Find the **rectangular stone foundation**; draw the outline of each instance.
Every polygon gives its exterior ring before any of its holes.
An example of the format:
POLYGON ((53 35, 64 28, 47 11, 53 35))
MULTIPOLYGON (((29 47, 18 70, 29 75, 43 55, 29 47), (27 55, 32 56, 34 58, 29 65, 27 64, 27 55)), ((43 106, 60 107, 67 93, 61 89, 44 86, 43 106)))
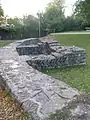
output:
POLYGON ((26 40, 24 40, 20 45, 16 47, 16 49, 20 56, 21 55, 28 55, 30 59, 28 60, 27 61, 28 64, 34 68, 39 70, 43 69, 54 68, 59 68, 71 66, 81 65, 85 65, 86 63, 86 53, 84 49, 78 47, 72 46, 61 46, 57 41, 53 40, 45 40, 41 41, 36 39, 31 39, 29 40, 24 41, 26 40))
POLYGON ((78 90, 71 88, 70 86, 63 82, 45 74, 44 74, 33 68, 32 69, 32 64, 34 64, 34 60, 36 63, 36 61, 41 60, 42 63, 44 63, 45 67, 51 67, 52 64, 53 66, 57 63, 56 61, 57 59, 60 64, 61 57, 63 62, 64 58, 66 61, 66 54, 65 53, 61 54, 57 52, 53 52, 49 55, 44 55, 46 54, 36 56, 36 57, 33 55, 29 55, 30 59, 26 56, 22 55, 23 56, 19 56, 16 50, 16 47, 18 47, 20 43, 18 41, 14 43, 13 43, 8 46, 4 47, 5 48, 0 49, 0 75, 2 76, 0 79, 0 85, 2 86, 9 91, 12 95, 22 106, 31 116, 33 120, 47 120, 47 119, 51 113, 52 114, 56 113, 57 110, 60 110, 67 104, 75 98, 75 96, 79 95, 79 94, 78 90), (32 62, 31 66, 30 66, 25 62, 28 61, 31 60, 32 62), (45 64, 44 62, 45 60, 45 64))
POLYGON ((85 53, 81 53, 77 54, 78 53, 72 54, 74 53, 70 53, 63 55, 58 54, 60 53, 52 53, 52 55, 46 55, 48 56, 44 55, 33 56, 33 59, 31 56, 29 60, 27 60, 27 63, 34 68, 39 70, 44 69, 55 68, 59 68, 71 66, 81 65, 85 65, 86 64, 86 60, 85 57, 86 59, 86 54, 85 53))

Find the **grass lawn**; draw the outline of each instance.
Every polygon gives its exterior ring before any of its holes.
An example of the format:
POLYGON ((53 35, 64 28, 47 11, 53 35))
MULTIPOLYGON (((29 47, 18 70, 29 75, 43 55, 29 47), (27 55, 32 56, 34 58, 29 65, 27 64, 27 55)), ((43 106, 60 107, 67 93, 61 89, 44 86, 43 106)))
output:
POLYGON ((6 46, 7 45, 13 41, 9 40, 0 40, 0 47, 6 46))
POLYGON ((61 80, 65 82, 71 86, 78 89, 79 91, 84 92, 90 92, 90 34, 70 34, 68 35, 55 35, 55 36, 60 44, 65 45, 73 45, 81 47, 85 49, 86 49, 87 55, 87 65, 85 66, 70 67, 66 68, 58 69, 52 69, 48 70, 48 73, 47 70, 44 70, 43 72, 56 78, 61 80))

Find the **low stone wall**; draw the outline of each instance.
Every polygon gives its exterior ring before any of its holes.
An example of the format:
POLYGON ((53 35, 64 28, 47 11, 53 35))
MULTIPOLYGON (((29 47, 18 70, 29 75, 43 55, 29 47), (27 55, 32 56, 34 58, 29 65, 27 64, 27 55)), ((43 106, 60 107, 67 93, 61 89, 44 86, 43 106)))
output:
POLYGON ((60 68, 68 66, 84 65, 86 64, 86 53, 81 51, 71 53, 73 52, 68 52, 65 54, 59 55, 61 54, 54 52, 55 53, 51 53, 51 55, 42 55, 44 54, 35 56, 31 57, 33 56, 29 56, 30 58, 31 59, 27 60, 27 63, 34 68, 39 70, 43 69, 52 68, 60 68))
POLYGON ((46 54, 46 55, 51 53, 51 49, 49 47, 48 43, 37 43, 39 44, 34 45, 36 44, 26 45, 21 46, 23 45, 21 45, 16 47, 16 49, 20 56, 21 55, 33 55, 46 54))
MULTIPOLYGON (((68 85, 61 81, 53 78, 53 77, 46 75, 38 71, 27 64, 27 63, 25 62, 29 60, 29 56, 24 56, 26 55, 20 56, 19 56, 16 50, 16 47, 20 45, 21 41, 16 41, 18 42, 13 43, 8 46, 7 46, 2 49, 0 49, 0 76, 2 76, 2 79, 0 79, 0 84, 3 83, 3 85, 12 95, 22 106, 32 117, 32 120, 46 120, 49 115, 56 112, 56 110, 61 110, 64 106, 75 98, 75 96, 79 95, 79 94, 77 90, 72 88, 68 85)), ((53 58, 52 59, 53 61, 53 58)))
POLYGON ((20 45, 16 47, 17 51, 19 54, 20 55, 28 55, 29 57, 29 61, 28 59, 27 63, 34 68, 39 70, 43 69, 52 68, 59 68, 68 66, 85 65, 86 63, 86 53, 84 49, 78 47, 72 46, 63 46, 58 43, 55 39, 51 37, 51 41, 49 36, 49 40, 48 41, 48 37, 43 37, 45 38, 39 39, 41 40, 37 39, 24 40, 20 45))

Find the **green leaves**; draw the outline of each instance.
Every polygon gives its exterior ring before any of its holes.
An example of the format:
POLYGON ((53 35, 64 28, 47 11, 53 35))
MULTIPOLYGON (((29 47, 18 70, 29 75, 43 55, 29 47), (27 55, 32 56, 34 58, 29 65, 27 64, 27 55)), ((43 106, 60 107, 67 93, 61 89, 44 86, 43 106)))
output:
POLYGON ((83 18, 87 20, 90 25, 90 0, 78 0, 75 5, 75 14, 78 15, 82 16, 83 18))
POLYGON ((45 21, 47 24, 46 23, 47 26, 45 27, 49 29, 49 31, 53 30, 57 32, 62 31, 64 29, 64 25, 63 27, 62 24, 65 19, 64 13, 63 10, 63 4, 62 6, 63 0, 52 0, 54 1, 50 2, 46 8, 44 15, 45 21))
POLYGON ((0 17, 4 16, 4 12, 2 8, 0 6, 0 17))

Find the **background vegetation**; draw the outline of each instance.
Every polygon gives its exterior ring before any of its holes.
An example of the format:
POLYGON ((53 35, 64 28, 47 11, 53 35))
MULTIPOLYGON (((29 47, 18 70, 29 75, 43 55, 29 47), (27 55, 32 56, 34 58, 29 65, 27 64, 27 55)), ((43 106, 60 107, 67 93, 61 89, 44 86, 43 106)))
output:
MULTIPOLYGON (((90 24, 90 1, 88 0, 78 0, 74 6, 73 5, 74 10, 72 15, 66 17, 64 13, 65 13, 65 11, 64 0, 52 0, 47 6, 45 10, 45 12, 37 13, 37 17, 30 15, 26 15, 21 18, 16 17, 14 18, 9 18, 7 19, 7 23, 16 25, 15 26, 15 31, 13 32, 8 32, 10 33, 5 36, 3 34, 3 39, 19 39, 33 37, 39 37, 39 22, 40 24, 41 32, 41 36, 47 35, 47 34, 51 33, 60 32, 71 31, 75 31, 84 30, 86 26, 89 26, 90 24)), ((4 12, 1 7, 0 10, 0 16, 4 16, 4 12)))

